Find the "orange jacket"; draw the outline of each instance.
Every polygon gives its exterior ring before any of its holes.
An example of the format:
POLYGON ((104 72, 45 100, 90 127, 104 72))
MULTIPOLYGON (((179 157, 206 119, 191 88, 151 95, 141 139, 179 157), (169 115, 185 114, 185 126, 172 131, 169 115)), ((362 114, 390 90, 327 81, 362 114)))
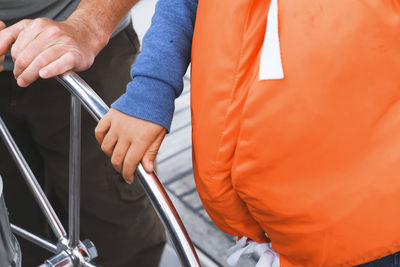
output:
POLYGON ((265 242, 264 231, 271 238, 273 248, 280 254, 281 266, 348 266, 370 261, 400 250, 400 2, 396 0, 327 0, 279 1, 279 33, 281 54, 285 79, 259 81, 260 52, 263 44, 270 1, 260 0, 199 0, 192 52, 192 113, 195 180, 205 208, 219 228, 232 235, 245 236, 259 242, 265 242))

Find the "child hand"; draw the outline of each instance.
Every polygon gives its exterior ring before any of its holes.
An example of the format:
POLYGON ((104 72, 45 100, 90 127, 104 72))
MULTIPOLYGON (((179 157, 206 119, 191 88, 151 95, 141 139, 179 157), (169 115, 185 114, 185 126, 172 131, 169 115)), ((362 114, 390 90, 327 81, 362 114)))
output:
POLYGON ((96 138, 100 145, 102 150, 111 158, 111 162, 115 169, 122 174, 127 183, 132 183, 134 179, 134 173, 140 161, 141 161, 145 170, 149 173, 153 171, 154 161, 162 141, 166 133, 166 129, 157 124, 130 116, 114 109, 111 109, 98 124, 95 130, 96 138))

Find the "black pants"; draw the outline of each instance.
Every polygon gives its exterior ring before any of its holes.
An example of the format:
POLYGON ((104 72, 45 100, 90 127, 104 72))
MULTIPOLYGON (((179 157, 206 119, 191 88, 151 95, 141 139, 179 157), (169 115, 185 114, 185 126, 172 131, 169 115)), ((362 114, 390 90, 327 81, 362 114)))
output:
MULTIPOLYGON (((102 152, 94 137, 95 122, 86 111, 82 111, 81 232, 81 240, 88 238, 93 241, 99 252, 97 263, 104 267, 157 266, 160 258, 165 241, 164 230, 145 194, 137 181, 131 185, 126 184, 110 164, 110 160, 102 152)), ((55 79, 39 80, 27 88, 18 88, 11 71, 0 72, 0 114, 48 195, 51 202, 67 229, 68 187, 69 120, 70 95, 55 79)), ((130 79, 130 68, 138 52, 139 42, 131 25, 115 36, 97 57, 92 67, 87 71, 78 73, 100 96, 109 105, 121 95, 130 79)), ((36 204, 4 145, 0 141, 0 174, 3 178, 5 199, 9 210, 11 222, 43 236, 48 231, 44 217, 36 204)), ((40 265, 48 255, 43 250, 21 240, 24 266, 30 267, 40 265)))
POLYGON ((400 252, 398 252, 393 254, 392 254, 377 260, 357 266, 358 267, 400 267, 400 252))

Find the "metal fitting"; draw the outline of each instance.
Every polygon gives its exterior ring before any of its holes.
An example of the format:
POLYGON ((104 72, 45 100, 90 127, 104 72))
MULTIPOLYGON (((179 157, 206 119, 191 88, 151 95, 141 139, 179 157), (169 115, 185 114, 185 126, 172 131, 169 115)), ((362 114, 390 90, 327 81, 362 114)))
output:
POLYGON ((84 264, 89 262, 98 256, 97 250, 94 245, 90 240, 85 240, 79 243, 79 245, 71 249, 68 245, 68 240, 62 238, 57 245, 58 250, 58 254, 45 261, 44 263, 38 267, 81 267, 86 265, 84 264))

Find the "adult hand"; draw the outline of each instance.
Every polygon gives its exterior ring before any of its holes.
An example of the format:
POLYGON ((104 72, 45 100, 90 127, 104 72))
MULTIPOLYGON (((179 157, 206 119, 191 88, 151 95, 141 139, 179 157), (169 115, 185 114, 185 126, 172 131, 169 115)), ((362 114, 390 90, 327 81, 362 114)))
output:
POLYGON ((14 75, 19 86, 25 87, 32 83, 39 77, 46 79, 63 73, 69 70, 80 71, 87 69, 92 65, 95 57, 108 41, 107 37, 96 35, 90 25, 76 18, 65 20, 67 21, 58 22, 45 18, 40 18, 33 20, 23 20, 9 27, 5 28, 0 31, 0 56, 2 59, 7 52, 11 47, 11 55, 15 64, 14 69, 14 75))
POLYGON ((153 171, 154 165, 154 161, 162 141, 166 133, 166 129, 159 125, 127 115, 115 109, 111 109, 98 124, 95 130, 96 138, 104 152, 111 158, 111 162, 115 169, 122 174, 127 183, 132 183, 134 179, 134 173, 140 161, 141 161, 145 170, 149 173, 153 171))

